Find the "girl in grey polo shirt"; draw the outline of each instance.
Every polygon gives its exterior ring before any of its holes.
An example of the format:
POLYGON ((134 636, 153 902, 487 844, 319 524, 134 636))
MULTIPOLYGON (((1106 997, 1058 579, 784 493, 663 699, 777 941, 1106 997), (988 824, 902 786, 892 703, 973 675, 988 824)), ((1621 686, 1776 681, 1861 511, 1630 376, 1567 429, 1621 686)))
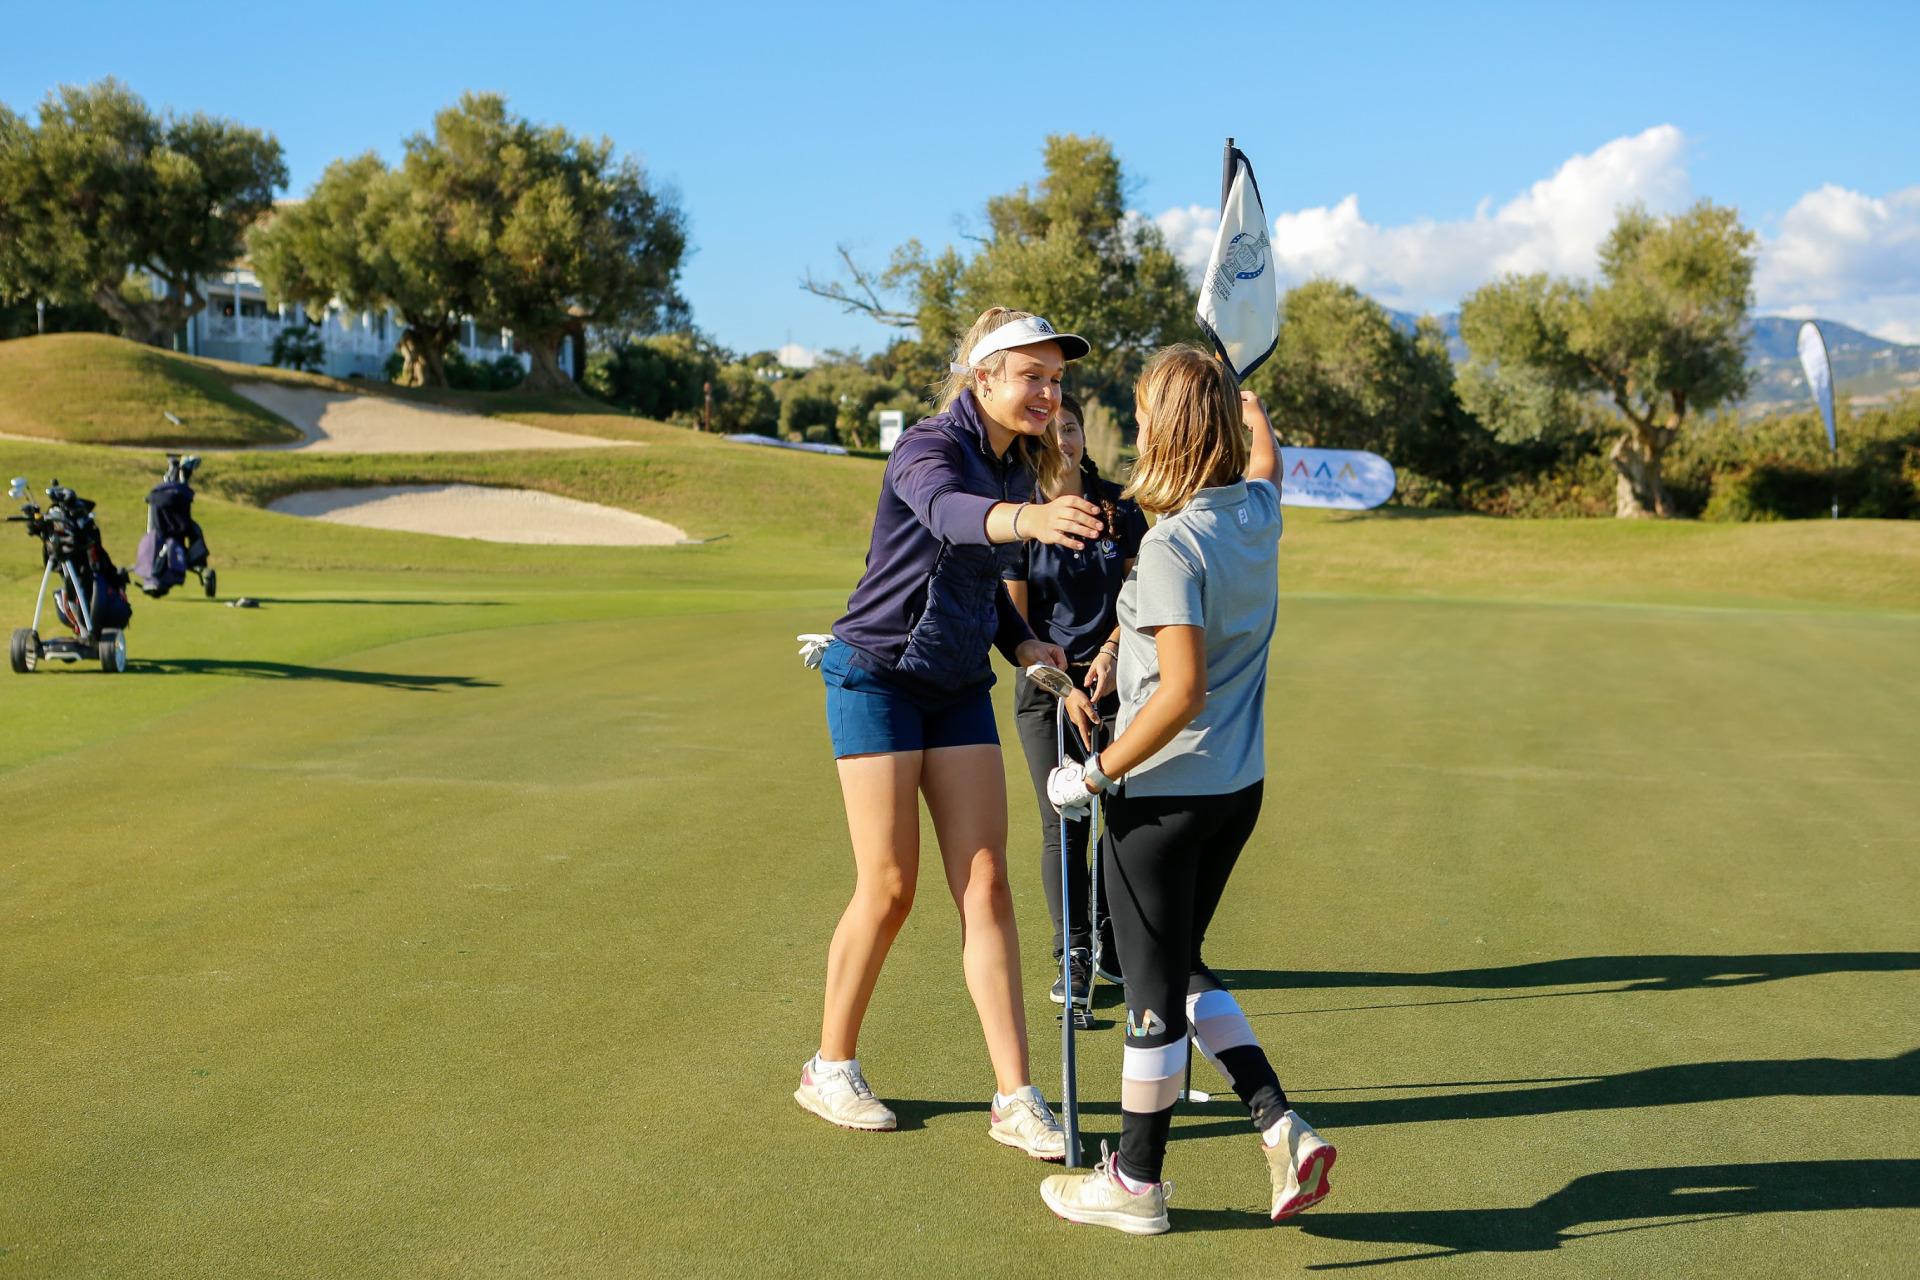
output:
POLYGON ((1204 935, 1260 811, 1263 785, 1266 664, 1277 610, 1277 548, 1281 530, 1278 451, 1264 409, 1211 354, 1184 345, 1163 351, 1148 364, 1135 394, 1140 453, 1127 494, 1161 519, 1141 543, 1137 564, 1120 593, 1119 737, 1084 764, 1058 768, 1049 779, 1049 798, 1069 817, 1122 777, 1107 807, 1112 843, 1109 902, 1124 973, 1128 1014, 1121 1092, 1123 1123, 1120 1150, 1087 1175, 1055 1175, 1044 1182, 1041 1197, 1061 1217, 1147 1235, 1169 1229, 1161 1172, 1170 1121, 1193 1039, 1248 1106, 1269 1166, 1275 1221, 1324 1199, 1335 1151, 1294 1113, 1246 1017, 1200 958, 1204 935))

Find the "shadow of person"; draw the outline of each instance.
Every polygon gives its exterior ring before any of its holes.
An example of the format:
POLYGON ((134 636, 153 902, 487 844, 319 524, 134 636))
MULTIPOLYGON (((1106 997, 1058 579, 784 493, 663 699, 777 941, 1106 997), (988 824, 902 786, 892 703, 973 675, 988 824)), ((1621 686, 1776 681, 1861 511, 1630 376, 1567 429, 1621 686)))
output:
POLYGON ((128 662, 128 672, 149 674, 200 674, 246 679, 285 680, 313 680, 405 690, 431 692, 452 689, 476 689, 501 687, 495 682, 464 676, 380 672, 256 660, 220 659, 147 659, 128 662))
POLYGON ((1889 1058, 1816 1058, 1792 1060, 1743 1060, 1672 1065, 1533 1087, 1403 1098, 1354 1100, 1317 1099, 1309 1105, 1316 1126, 1329 1129, 1461 1119, 1511 1118, 1581 1111, 1638 1108, 1765 1097, 1920 1096, 1920 1048, 1889 1058))
POLYGON ((1313 1270, 1341 1269, 1471 1253, 1549 1251, 1588 1236, 1684 1225, 1689 1222, 1766 1213, 1920 1207, 1920 1159, 1886 1159, 1777 1162, 1621 1170, 1584 1175, 1531 1207, 1363 1213, 1311 1211, 1294 1220, 1303 1233, 1318 1238, 1379 1245, 1423 1246, 1432 1251, 1345 1263, 1315 1264, 1313 1270))
POLYGON ((1644 955, 1580 957, 1508 966, 1426 972, 1217 969, 1213 971, 1229 989, 1411 988, 1424 987, 1473 990, 1499 990, 1612 983, 1617 991, 1660 990, 1669 991, 1736 986, 1832 973, 1898 972, 1920 970, 1920 951, 1883 951, 1730 955, 1644 955))
MULTIPOLYGON (((1601 1076, 1558 1079, 1458 1081, 1372 1086, 1381 1089, 1479 1088, 1487 1091, 1359 1100, 1331 1097, 1335 1091, 1298 1090, 1296 1100, 1314 1125, 1330 1135, 1349 1128, 1468 1119, 1502 1119, 1596 1110, 1630 1109, 1766 1097, 1920 1097, 1920 1048, 1888 1058, 1727 1061, 1674 1065, 1601 1076), (1490 1086, 1527 1084, 1526 1088, 1491 1089, 1490 1086)), ((1201 1138, 1246 1132, 1244 1120, 1193 1123, 1178 1130, 1180 1138, 1201 1138)))

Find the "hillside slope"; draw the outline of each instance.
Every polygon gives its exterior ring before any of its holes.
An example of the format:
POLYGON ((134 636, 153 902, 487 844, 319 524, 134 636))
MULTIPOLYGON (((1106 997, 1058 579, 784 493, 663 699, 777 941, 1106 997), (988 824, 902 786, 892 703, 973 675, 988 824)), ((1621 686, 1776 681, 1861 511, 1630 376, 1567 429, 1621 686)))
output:
POLYGON ((297 429, 263 408, 233 393, 213 363, 100 334, 70 333, 23 338, 0 343, 0 433, 79 443, 194 447, 243 446, 294 442, 302 438, 297 429))

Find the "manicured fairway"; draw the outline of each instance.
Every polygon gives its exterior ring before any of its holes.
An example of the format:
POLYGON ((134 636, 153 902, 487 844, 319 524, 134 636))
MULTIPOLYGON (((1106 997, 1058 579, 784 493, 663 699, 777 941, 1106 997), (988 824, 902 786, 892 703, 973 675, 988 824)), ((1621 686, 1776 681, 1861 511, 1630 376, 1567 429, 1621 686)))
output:
MULTIPOLYGON (((207 502, 223 589, 269 602, 247 613, 182 596, 136 604, 131 673, 0 674, 0 921, 0 1276, 1252 1275, 1386 1263, 1414 1275, 1880 1275, 1911 1269, 1920 1208, 1920 543, 1905 526, 1720 530, 1431 520, 1299 521, 1286 546, 1271 690, 1269 806, 1210 943, 1303 1112, 1341 1147, 1333 1199, 1284 1228, 1264 1220, 1265 1172, 1237 1103, 1184 1109, 1169 1159, 1176 1233, 1144 1241, 1059 1223, 1035 1194, 1044 1167, 985 1140, 989 1072, 959 976, 955 916, 933 868, 878 994, 861 1056, 904 1131, 875 1136, 832 1130, 791 1103, 797 1067, 816 1042, 824 945, 852 876, 814 676, 794 659, 791 637, 835 617, 864 548, 791 512, 742 511, 743 536, 711 547, 581 551, 484 546, 296 522, 207 502)), ((1014 877, 1026 947, 1036 1079, 1058 1092, 1032 798, 1011 758, 1014 877)), ((1120 1035, 1110 1024, 1082 1044, 1090 1138, 1116 1136, 1120 1035)), ((139 490, 124 460, 79 450, 62 480, 95 478, 125 532, 139 490)), ((29 543, 12 532, 0 587, 8 627, 30 607, 29 543)), ((873 463, 795 457, 811 483, 871 486, 873 463)), ((555 460, 585 487, 600 468, 662 462, 555 460)), ((672 490, 648 514, 721 509, 672 490)))

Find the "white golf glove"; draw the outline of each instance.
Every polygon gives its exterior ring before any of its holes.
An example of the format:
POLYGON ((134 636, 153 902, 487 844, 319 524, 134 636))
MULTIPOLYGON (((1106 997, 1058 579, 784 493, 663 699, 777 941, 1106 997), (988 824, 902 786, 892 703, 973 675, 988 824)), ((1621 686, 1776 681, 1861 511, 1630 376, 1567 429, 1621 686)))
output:
POLYGON ((801 644, 799 654, 806 668, 814 669, 819 667, 825 652, 835 638, 831 634, 804 633, 795 637, 801 644))
POLYGON ((1085 768, 1082 764, 1070 763, 1058 766, 1049 773, 1047 783, 1047 795, 1054 808, 1062 817, 1078 819, 1090 809, 1095 794, 1087 789, 1085 768))

